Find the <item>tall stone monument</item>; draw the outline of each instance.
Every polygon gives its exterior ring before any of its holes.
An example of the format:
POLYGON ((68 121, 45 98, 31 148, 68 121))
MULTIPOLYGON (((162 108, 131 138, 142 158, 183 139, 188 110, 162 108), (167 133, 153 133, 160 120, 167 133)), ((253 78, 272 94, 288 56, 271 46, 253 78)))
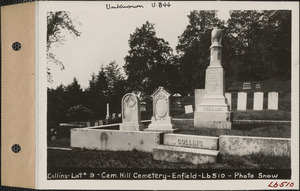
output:
POLYGON ((223 69, 221 65, 222 57, 222 48, 221 44, 222 38, 222 30, 217 28, 213 28, 211 36, 211 42, 212 44, 210 48, 210 64, 206 71, 205 88, 205 94, 202 98, 201 102, 198 106, 196 111, 194 114, 194 126, 204 128, 212 128, 231 129, 231 125, 232 117, 229 106, 226 102, 224 94, 224 73, 223 69))
POLYGON ((141 124, 140 105, 140 101, 137 95, 136 95, 132 93, 128 93, 123 96, 121 104, 122 106, 122 124, 120 124, 120 130, 129 131, 142 131, 144 128, 143 124, 141 124))
POLYGON ((165 91, 163 87, 159 87, 152 95, 153 101, 153 116, 151 119, 151 124, 147 127, 149 128, 144 130, 151 131, 168 132, 172 132, 174 131, 173 126, 171 122, 170 111, 170 98, 169 100, 170 95, 169 93, 165 91))

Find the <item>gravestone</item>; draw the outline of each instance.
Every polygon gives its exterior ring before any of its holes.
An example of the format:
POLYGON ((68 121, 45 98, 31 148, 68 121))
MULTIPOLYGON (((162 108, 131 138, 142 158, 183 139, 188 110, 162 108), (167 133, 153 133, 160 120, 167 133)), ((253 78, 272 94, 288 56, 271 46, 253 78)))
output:
POLYGON ((263 110, 263 97, 264 93, 260 92, 255 92, 254 95, 253 110, 263 110))
POLYGON ((99 126, 103 125, 103 120, 98 120, 98 122, 99 126))
POLYGON ((205 89, 195 89, 195 111, 198 111, 199 104, 200 104, 202 99, 205 94, 205 89))
POLYGON ((106 119, 109 119, 110 118, 109 111, 109 103, 107 103, 107 110, 106 119))
POLYGON ((251 89, 251 83, 249 82, 245 82, 243 85, 243 89, 251 89))
POLYGON ((146 111, 147 110, 146 107, 147 106, 146 102, 141 102, 140 107, 140 111, 146 111))
POLYGON ((231 97, 232 99, 231 93, 225 93, 225 97, 227 101, 227 104, 229 105, 229 109, 231 112, 232 108, 232 101, 231 97))
POLYGON ((255 88, 258 89, 262 88, 261 87, 261 85, 260 84, 256 84, 255 88))
POLYGON ((141 124, 140 105, 140 101, 138 97, 138 96, 133 93, 128 93, 124 95, 121 102, 122 110, 122 124, 120 124, 120 130, 129 131, 142 131, 144 128, 142 124, 141 124))
POLYGON ((224 71, 221 65, 222 57, 222 47, 221 43, 222 39, 222 30, 217 28, 213 28, 211 36, 211 42, 212 44, 210 48, 211 53, 210 56, 210 64, 206 70, 205 89, 205 94, 202 98, 200 103, 194 114, 194 126, 202 128, 214 128, 231 129, 232 114, 229 110, 229 106, 226 102, 224 95, 224 71))
POLYGON ((153 103, 153 116, 151 119, 151 124, 147 127, 149 128, 144 130, 151 131, 168 132, 172 132, 174 131, 173 126, 171 122, 170 111, 170 106, 169 99, 170 95, 169 93, 165 91, 163 87, 159 87, 152 95, 153 103))
POLYGON ((112 113, 112 119, 115 119, 116 117, 116 113, 112 113))
POLYGON ((91 122, 89 121, 87 121, 87 127, 90 127, 91 126, 91 122))
POLYGON ((122 117, 122 114, 120 113, 119 112, 118 117, 122 117))
POLYGON ((269 92, 268 95, 268 109, 271 110, 278 110, 278 92, 269 92))
POLYGON ((179 93, 175 93, 174 95, 173 93, 172 100, 172 108, 181 108, 181 97, 182 97, 179 93))
POLYGON ((237 109, 238 110, 246 110, 247 106, 247 93, 243 92, 239 92, 238 94, 237 109))
POLYGON ((95 121, 95 126, 99 126, 98 120, 95 121))
POLYGON ((193 113, 193 109, 192 105, 189 105, 185 106, 185 112, 186 114, 191 113, 193 113))

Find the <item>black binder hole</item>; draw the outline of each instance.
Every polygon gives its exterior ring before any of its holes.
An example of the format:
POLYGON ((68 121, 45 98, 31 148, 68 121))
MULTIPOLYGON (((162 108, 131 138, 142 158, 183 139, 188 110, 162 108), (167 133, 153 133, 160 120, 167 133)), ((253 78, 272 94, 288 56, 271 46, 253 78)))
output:
POLYGON ((12 46, 13 50, 18 51, 21 49, 21 43, 17 42, 14 42, 12 46))
POLYGON ((21 150, 21 148, 19 144, 14 144, 11 148, 14 153, 19 153, 21 150))

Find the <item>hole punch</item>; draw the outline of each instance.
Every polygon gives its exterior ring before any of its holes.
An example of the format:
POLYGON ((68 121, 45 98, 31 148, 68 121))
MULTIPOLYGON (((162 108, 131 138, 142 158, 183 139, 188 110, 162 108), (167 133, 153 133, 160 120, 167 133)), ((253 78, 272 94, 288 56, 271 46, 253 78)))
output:
POLYGON ((17 42, 14 42, 12 45, 13 50, 18 51, 20 50, 22 46, 21 47, 21 43, 17 42))
POLYGON ((11 148, 11 150, 15 153, 19 153, 21 150, 21 146, 18 144, 14 144, 11 148))

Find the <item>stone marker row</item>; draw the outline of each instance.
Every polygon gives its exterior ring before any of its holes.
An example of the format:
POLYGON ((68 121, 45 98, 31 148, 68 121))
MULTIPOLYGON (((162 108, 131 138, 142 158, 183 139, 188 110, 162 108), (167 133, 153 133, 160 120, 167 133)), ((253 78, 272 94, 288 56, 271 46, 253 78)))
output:
MULTIPOLYGON (((269 92, 268 95, 268 109, 271 110, 278 110, 278 92, 269 92)), ((256 92, 254 93, 253 110, 263 110, 263 101, 264 93, 262 92, 256 92)), ((247 93, 243 92, 239 92, 238 94, 237 105, 237 110, 246 110, 247 106, 247 93)), ((195 89, 195 112, 199 111, 199 106, 203 97, 205 93, 205 89, 195 89)), ((230 110, 232 110, 232 94, 230 93, 225 93, 226 102, 229 106, 230 110)), ((185 105, 185 112, 188 113, 191 111, 185 105)))
MULTIPOLYGON (((153 101, 153 116, 151 119, 151 123, 146 130, 147 131, 172 132, 174 131, 171 121, 170 112, 169 93, 165 91, 163 87, 159 87, 152 95, 153 101)), ((133 93, 129 93, 124 95, 121 102, 122 108, 122 123, 120 126, 120 130, 127 131, 143 131, 144 127, 141 123, 140 102, 139 97, 133 93)))
MULTIPOLYGON (((269 92, 268 95, 268 109, 271 110, 278 110, 278 92, 269 92)), ((253 110, 263 110, 263 98, 264 93, 260 92, 256 92, 254 93, 253 110)), ((247 106, 247 93, 243 92, 239 92, 238 94, 237 109, 238 110, 246 110, 247 106)), ((231 100, 231 95, 230 98, 231 100)))

